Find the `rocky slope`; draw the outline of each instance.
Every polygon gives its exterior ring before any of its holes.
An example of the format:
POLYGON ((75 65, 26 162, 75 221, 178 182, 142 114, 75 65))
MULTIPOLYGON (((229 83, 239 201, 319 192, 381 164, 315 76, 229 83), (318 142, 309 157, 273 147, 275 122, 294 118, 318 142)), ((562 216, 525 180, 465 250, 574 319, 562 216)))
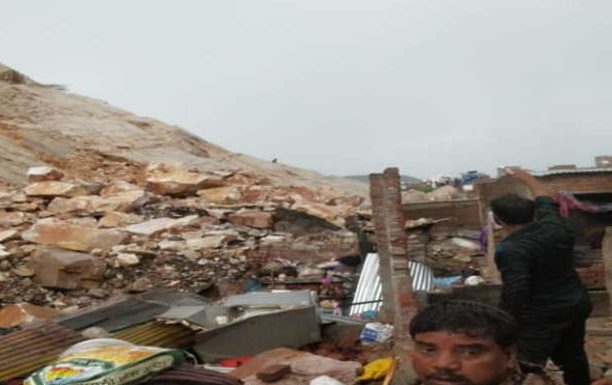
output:
POLYGON ((114 172, 120 172, 119 179, 137 179, 139 175, 125 175, 138 170, 138 166, 151 162, 166 162, 171 160, 206 171, 237 171, 256 176, 261 184, 304 186, 311 188, 330 187, 353 194, 367 196, 367 184, 341 178, 324 176, 316 172, 265 161, 246 155, 233 153, 193 135, 178 127, 168 125, 153 119, 137 116, 98 100, 65 92, 59 87, 41 85, 16 71, 0 64, 0 179, 9 183, 24 184, 26 171, 29 166, 48 164, 63 170, 68 177, 103 178, 115 179, 114 172), (125 163, 129 165, 129 170, 124 170, 125 163))
MULTIPOLYGON (((6 67, 0 67, 0 181, 5 182, 0 187, 0 304, 27 303, 62 310, 86 306, 112 296, 164 287, 200 292, 214 286, 222 292, 229 291, 245 277, 253 277, 263 271, 273 278, 281 267, 309 267, 331 259, 358 255, 368 214, 367 185, 232 153, 181 130, 151 119, 139 117, 92 99, 66 93, 57 87, 41 85, 6 67)), ((0 330, 17 325, 0 317, 0 330)))

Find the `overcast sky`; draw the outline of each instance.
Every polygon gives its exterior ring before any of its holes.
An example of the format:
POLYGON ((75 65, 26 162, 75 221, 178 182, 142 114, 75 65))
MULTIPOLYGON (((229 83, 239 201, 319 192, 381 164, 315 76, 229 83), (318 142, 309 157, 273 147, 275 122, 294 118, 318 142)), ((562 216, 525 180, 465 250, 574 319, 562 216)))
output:
POLYGON ((475 168, 491 173, 497 165, 520 165, 537 169, 564 162, 590 166, 595 155, 612 154, 612 2, 607 0, 402 0, 241 0, 103 0, 0 0, 0 61, 41 82, 66 84, 70 91, 101 99, 136 113, 178 125, 228 149, 334 175, 364 174, 397 165, 404 174, 426 177, 442 173, 454 174, 475 168))

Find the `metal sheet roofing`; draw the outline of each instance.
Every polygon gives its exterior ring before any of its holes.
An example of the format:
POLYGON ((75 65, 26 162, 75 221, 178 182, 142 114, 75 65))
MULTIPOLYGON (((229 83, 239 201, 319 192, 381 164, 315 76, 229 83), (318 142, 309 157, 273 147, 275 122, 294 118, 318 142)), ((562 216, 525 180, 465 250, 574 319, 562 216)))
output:
POLYGON ((158 315, 168 310, 168 306, 149 302, 134 298, 130 298, 120 302, 73 316, 68 317, 58 322, 62 325, 74 329, 79 330, 94 326, 102 328, 110 332, 116 331, 153 320, 158 315))
POLYGON ((138 345, 155 346, 169 348, 187 348, 192 346, 195 340, 196 331, 189 328, 181 324, 167 324, 159 322, 150 322, 111 334, 113 338, 121 339, 138 345))
MULTIPOLYGON (((353 300, 354 305, 352 305, 349 311, 349 315, 360 314, 366 311, 378 311, 382 305, 382 286, 378 272, 379 270, 379 259, 378 254, 370 253, 367 256, 363 266, 356 290, 353 300)), ((412 279, 412 286, 414 291, 429 291, 433 289, 433 270, 429 267, 421 263, 409 261, 410 274, 412 279)))
POLYGON ((0 337, 0 381, 5 381, 12 378, 23 376, 55 360, 59 354, 72 345, 85 339, 80 334, 70 329, 51 322, 47 322, 8 334, 0 337))
POLYGON ((559 169, 543 171, 535 171, 531 172, 532 175, 537 176, 552 176, 556 175, 577 174, 582 174, 605 173, 612 173, 612 168, 577 168, 573 169, 559 169))

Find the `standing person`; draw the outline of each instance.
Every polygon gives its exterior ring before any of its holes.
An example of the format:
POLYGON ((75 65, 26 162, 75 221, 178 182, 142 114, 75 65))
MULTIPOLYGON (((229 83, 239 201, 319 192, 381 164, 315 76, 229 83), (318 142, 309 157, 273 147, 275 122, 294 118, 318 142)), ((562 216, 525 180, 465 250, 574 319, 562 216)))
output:
POLYGON ((521 373, 516 359, 518 332, 517 324, 512 316, 494 307, 470 301, 445 301, 424 307, 411 321, 409 330, 414 343, 414 349, 411 355, 412 366, 421 384, 426 385, 506 385, 533 384, 544 385, 553 384, 551 378, 543 371, 526 375, 521 373))
POLYGON ((500 307, 514 316, 519 321, 519 360, 543 366, 549 358, 564 371, 564 380, 569 385, 589 385, 589 371, 587 358, 584 349, 585 322, 592 309, 587 291, 575 271, 573 256, 574 236, 558 213, 558 207, 544 186, 523 169, 507 170, 510 176, 525 183, 535 197, 535 201, 513 194, 500 197, 490 203, 497 223, 501 224, 507 235, 496 247, 495 260, 503 282, 500 307))

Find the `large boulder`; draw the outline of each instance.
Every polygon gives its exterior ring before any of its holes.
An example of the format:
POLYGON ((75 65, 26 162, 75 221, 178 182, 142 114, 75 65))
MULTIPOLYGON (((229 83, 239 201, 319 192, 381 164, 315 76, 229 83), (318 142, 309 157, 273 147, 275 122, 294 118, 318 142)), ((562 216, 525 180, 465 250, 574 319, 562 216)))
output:
POLYGON ((30 262, 30 265, 35 274, 35 280, 43 286, 53 288, 67 289, 86 288, 95 287, 99 281, 103 279, 106 266, 106 262, 89 254, 71 251, 50 247, 42 247, 35 251, 30 262))

